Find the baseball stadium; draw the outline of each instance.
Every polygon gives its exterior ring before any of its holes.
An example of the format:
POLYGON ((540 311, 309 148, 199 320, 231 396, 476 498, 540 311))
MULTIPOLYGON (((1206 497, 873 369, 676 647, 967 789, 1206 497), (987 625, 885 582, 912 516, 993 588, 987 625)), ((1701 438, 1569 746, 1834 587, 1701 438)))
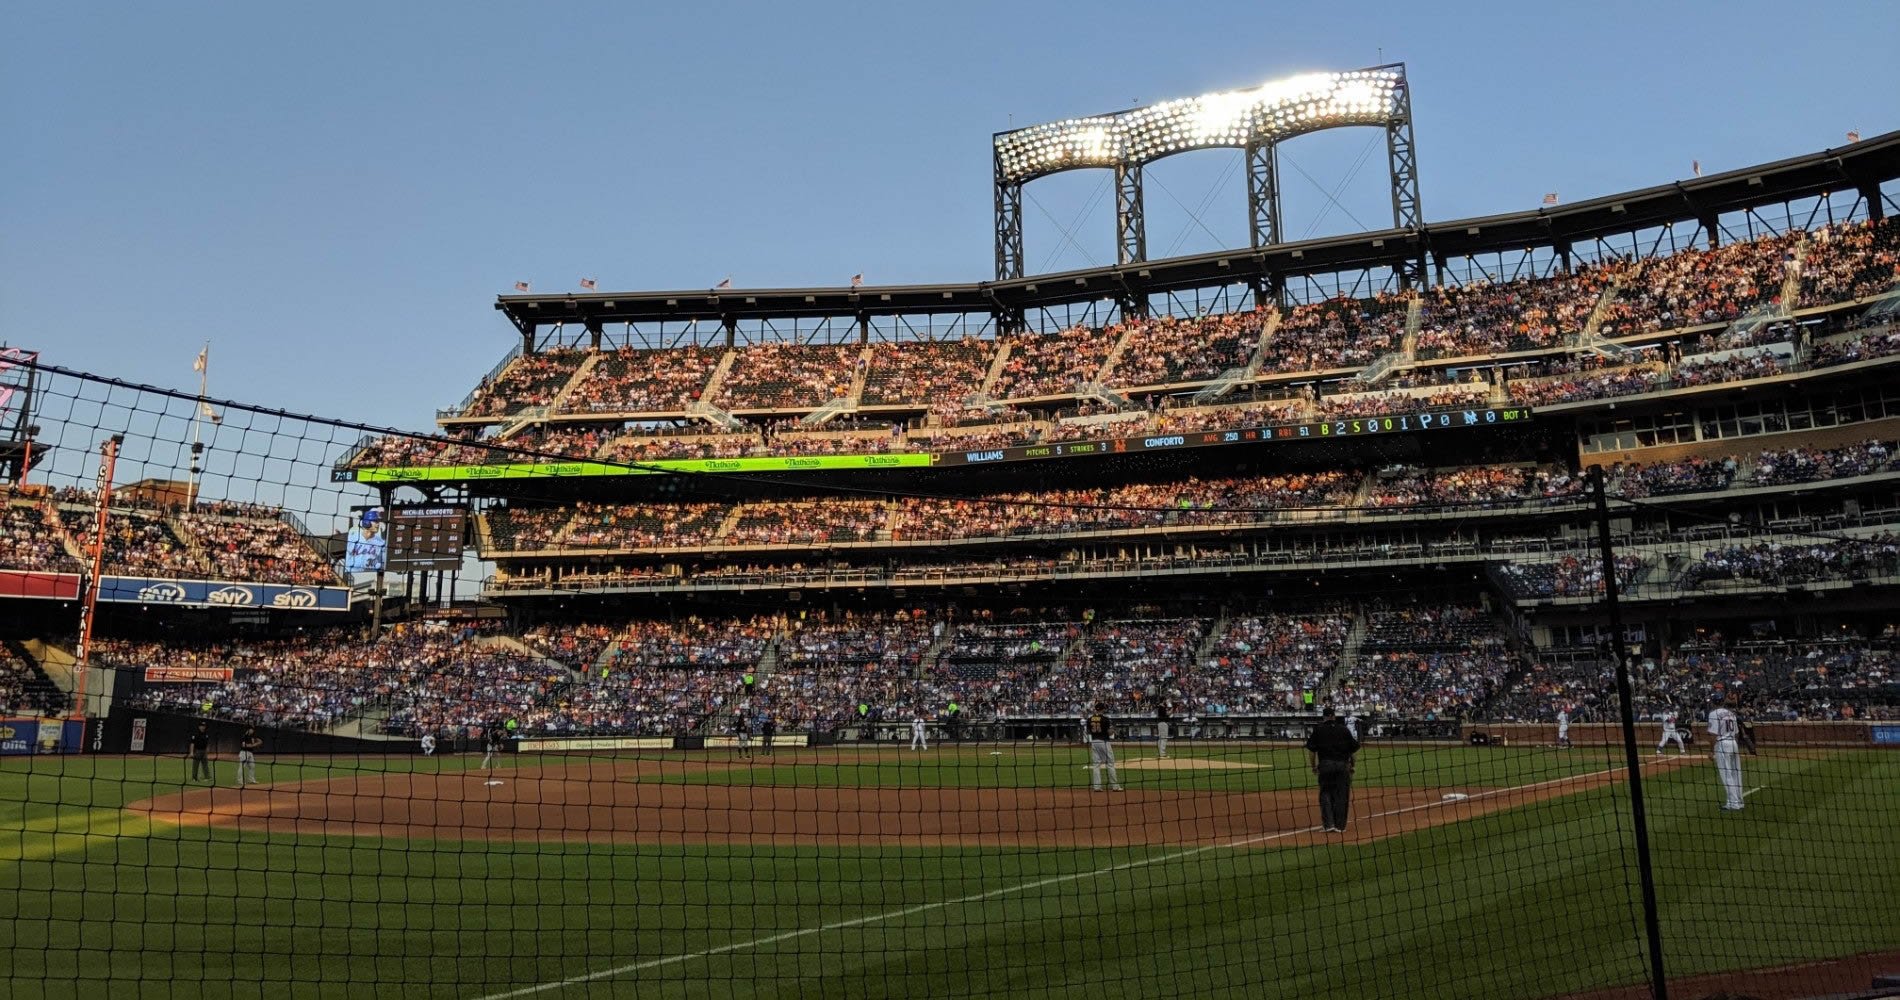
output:
POLYGON ((994 133, 994 274, 937 284, 537 292, 518 284, 467 348, 498 358, 464 398, 400 429, 68 366, 56 339, 0 353, 0 907, 0 996, 19 998, 1188 998, 1799 998, 1900 996, 1900 132, 1849 136, 1846 145, 1478 218, 1434 219, 1424 206, 1407 66, 1388 62, 994 133), (1282 148, 1336 128, 1378 138, 1391 225, 1339 236, 1289 237, 1282 148), (1240 151, 1248 243, 1188 257, 1149 254, 1143 169, 1182 151, 1240 151), (1114 265, 1026 274, 1025 188, 1073 169, 1113 178, 1114 265))

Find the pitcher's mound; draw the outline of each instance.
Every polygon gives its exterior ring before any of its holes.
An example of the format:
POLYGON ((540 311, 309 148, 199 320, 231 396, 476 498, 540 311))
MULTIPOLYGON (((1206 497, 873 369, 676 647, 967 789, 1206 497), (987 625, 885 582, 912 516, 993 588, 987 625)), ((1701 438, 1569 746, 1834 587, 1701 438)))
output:
POLYGON ((1209 758, 1182 757, 1165 759, 1155 758, 1140 758, 1119 762, 1118 767, 1124 770, 1156 770, 1161 771, 1184 770, 1251 769, 1267 768, 1271 766, 1254 762, 1209 758))

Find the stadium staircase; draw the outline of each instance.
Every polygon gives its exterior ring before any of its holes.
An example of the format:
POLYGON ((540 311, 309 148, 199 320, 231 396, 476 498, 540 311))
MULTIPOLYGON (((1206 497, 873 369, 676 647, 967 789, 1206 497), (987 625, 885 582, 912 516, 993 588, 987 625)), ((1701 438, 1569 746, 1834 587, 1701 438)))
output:
POLYGON ((501 358, 454 407, 438 409, 436 415, 439 424, 446 419, 459 416, 472 406, 475 402, 523 352, 523 345, 518 343, 501 358))
MULTIPOLYGON (((59 712, 71 703, 70 688, 62 690, 49 675, 23 641, 7 639, 4 647, 30 671, 22 690, 23 702, 46 713, 59 712)), ((69 667, 67 674, 69 680, 71 672, 69 667)))
POLYGON ((1422 326, 1423 310, 1423 298, 1415 292, 1408 300, 1406 321, 1399 349, 1379 356, 1352 377, 1352 381, 1369 386, 1376 384, 1401 367, 1414 361, 1418 333, 1422 326))
POLYGON ((1004 372, 1013 345, 1008 341, 1002 340, 988 372, 974 397, 981 397, 984 402, 988 401, 995 385, 1004 372))
POLYGON ((1401 350, 1405 358, 1409 361, 1415 359, 1418 336, 1422 327, 1424 304, 1423 296, 1414 291, 1408 303, 1407 317, 1401 350))
POLYGON ((1258 372, 1263 363, 1267 346, 1278 329, 1282 318, 1277 310, 1269 312, 1263 322, 1254 348, 1244 366, 1227 369, 1191 397, 1194 404, 1211 403, 1231 393, 1234 389, 1252 379, 1258 372))
MULTIPOLYGON (((1600 331, 1602 324, 1608 320, 1616 300, 1625 284, 1625 276, 1619 276, 1608 284, 1600 295, 1585 323, 1583 330, 1573 339, 1574 346, 1591 351, 1606 358, 1619 359, 1628 354, 1627 349, 1602 337, 1600 331)), ((1637 270, 1639 274, 1643 265, 1639 265, 1637 270)))
POLYGON ((1122 357, 1139 324, 1129 323, 1125 327, 1093 379, 1094 383, 1107 383, 1111 373, 1122 357))
MULTIPOLYGON (((702 719, 694 731, 703 736, 724 735, 732 733, 736 712, 745 707, 743 699, 736 695, 732 699, 702 719)), ((762 690, 775 671, 779 661, 779 650, 787 634, 782 628, 765 646, 758 661, 752 668, 756 681, 756 690, 762 690)), ((735 690, 740 686, 739 678, 743 671, 733 674, 735 690)))
POLYGON ((1247 368, 1256 373, 1264 362, 1267 350, 1282 323, 1283 316, 1278 308, 1269 311, 1267 318, 1263 323, 1255 348, 1250 357, 1247 368))
POLYGON ((193 533, 188 531, 173 517, 165 517, 164 522, 166 527, 190 554, 194 562, 203 565, 210 565, 212 561, 208 557, 202 546, 197 540, 193 533))
POLYGON ((46 530, 59 541, 63 549, 79 566, 86 567, 91 566, 91 560, 80 540, 65 530, 55 505, 51 503, 41 503, 39 507, 46 530))
POLYGON ((1221 606, 1202 641, 1196 649, 1193 662, 1186 665, 1189 670, 1198 670, 1213 660, 1217 646, 1232 618, 1230 611, 1226 606, 1221 606))
POLYGON ((736 528, 741 520, 744 504, 735 504, 723 519, 721 523, 712 536, 712 544, 717 545, 723 544, 724 542, 736 528))
POLYGON ((553 397, 547 407, 548 412, 562 412, 567 401, 575 390, 586 381, 590 374, 606 355, 596 350, 588 353, 573 375, 553 397))
POLYGON ((1363 645, 1369 633, 1369 617, 1363 607, 1355 607, 1338 663, 1322 682, 1315 694, 1315 704, 1322 704, 1332 699, 1348 677, 1352 665, 1358 662, 1363 645))
POLYGON ((75 687, 74 669, 77 661, 75 653, 63 647, 52 644, 40 639, 27 639, 20 643, 29 661, 64 697, 70 695, 75 687))
POLYGON ((709 404, 716 398, 720 387, 736 362, 738 355, 736 350, 728 349, 724 353, 705 385, 697 397, 697 401, 709 404))
POLYGON ((522 654, 535 660, 543 666, 559 671, 563 675, 571 679, 576 675, 575 669, 564 663, 551 657, 522 640, 515 637, 503 635, 479 636, 469 640, 468 644, 480 648, 501 649, 522 654))
POLYGON ((920 656, 917 676, 921 678, 926 677, 937 668, 946 651, 950 648, 956 631, 955 627, 947 622, 939 621, 944 626, 941 634, 936 635, 920 656))
POLYGON ((1792 251, 1792 262, 1785 270, 1784 278, 1778 298, 1781 313, 1785 316, 1791 316, 1800 301, 1801 290, 1805 259, 1813 237, 1811 233, 1804 233, 1792 251))

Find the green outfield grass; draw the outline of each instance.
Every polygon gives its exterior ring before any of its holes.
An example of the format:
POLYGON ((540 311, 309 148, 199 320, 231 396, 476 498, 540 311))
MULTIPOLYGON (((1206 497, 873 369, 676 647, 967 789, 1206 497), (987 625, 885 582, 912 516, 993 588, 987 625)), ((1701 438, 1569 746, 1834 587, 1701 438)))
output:
MULTIPOLYGON (((550 998, 1081 996, 1086 997, 1530 997, 1641 979, 1644 971, 1625 789, 1606 787, 1366 844, 1198 849, 1033 849, 758 848, 395 841, 148 824, 118 807, 181 788, 181 760, 32 758, 0 765, 0 995, 15 997, 333 997, 472 998, 648 962, 610 977, 532 995, 550 998)), ((1702 973, 1900 946, 1900 754, 1844 751, 1748 759, 1749 810, 1723 814, 1708 763, 1656 775, 1647 783, 1671 971, 1702 973)), ((650 780, 756 783, 1074 787, 1087 781, 1079 748, 933 750, 927 759, 853 763, 850 751, 783 751, 770 767, 664 772, 650 780)), ((1366 753, 1360 783, 1438 787, 1521 786, 1616 765, 1608 752, 1395 747, 1366 753)), ((1244 771, 1130 771, 1131 786, 1219 790, 1305 787, 1304 761, 1289 749, 1183 748, 1181 752, 1272 765, 1244 771)), ((466 769, 475 757, 270 761, 263 775, 275 783, 367 772, 466 769)), ((719 761, 721 752, 653 757, 719 761)))

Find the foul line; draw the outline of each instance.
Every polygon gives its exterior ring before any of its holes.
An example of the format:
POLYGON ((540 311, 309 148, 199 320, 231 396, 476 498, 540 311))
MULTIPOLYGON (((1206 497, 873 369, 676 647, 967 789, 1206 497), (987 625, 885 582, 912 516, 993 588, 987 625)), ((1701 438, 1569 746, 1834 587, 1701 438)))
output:
MULTIPOLYGON (((1220 850, 1230 850, 1323 830, 1319 825, 1265 834, 1123 863, 1091 871, 1066 874, 964 896, 723 945, 694 952, 642 961, 559 980, 499 993, 485 995, 475 1000, 510 1000, 638 972, 739 951, 748 950, 822 933, 900 919, 939 909, 983 901, 1046 887, 1177 861, 1220 850)), ((1373 820, 1434 808, 1626 772, 1622 766, 1600 771, 1474 793, 1458 801, 1441 800, 1375 813, 1366 819, 1373 820)))

